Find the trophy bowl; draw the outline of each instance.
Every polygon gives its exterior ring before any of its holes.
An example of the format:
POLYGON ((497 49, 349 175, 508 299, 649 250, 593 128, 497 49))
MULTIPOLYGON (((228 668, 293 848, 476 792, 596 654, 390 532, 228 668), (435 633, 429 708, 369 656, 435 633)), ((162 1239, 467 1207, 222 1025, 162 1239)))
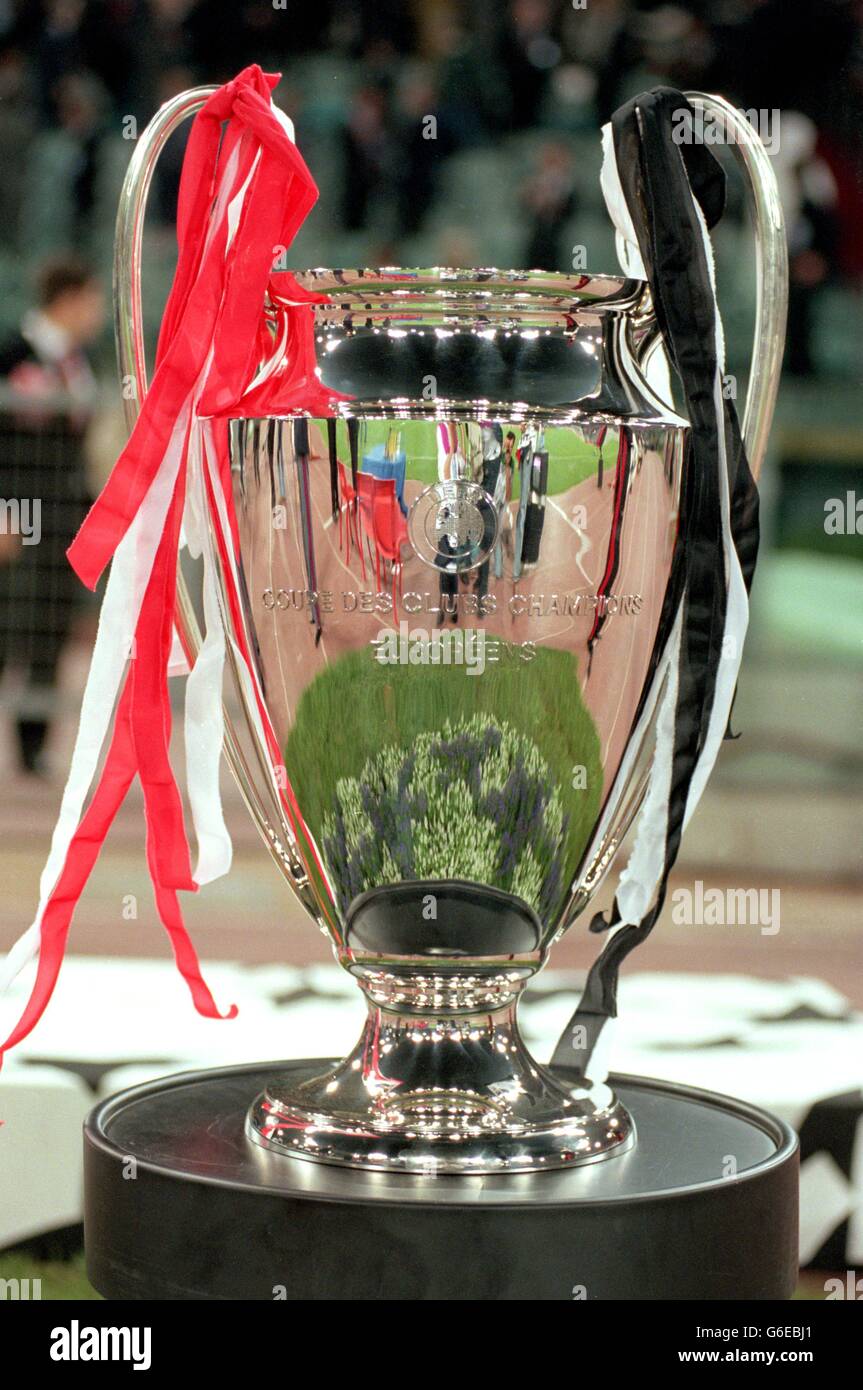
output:
MULTIPOLYGON (((567 1077, 534 1061, 518 1033, 518 996, 600 885, 643 797, 663 679, 661 656, 673 614, 672 577, 680 545, 679 507, 689 431, 652 367, 661 340, 647 284, 628 277, 522 271, 385 269, 308 271, 272 284, 264 314, 275 336, 294 311, 306 316, 314 380, 340 402, 331 416, 308 409, 206 421, 208 430, 228 432, 232 546, 208 538, 240 714, 227 723, 225 753, 274 861, 367 999, 363 1035, 349 1056, 298 1083, 273 1085, 250 1106, 246 1135, 264 1151, 356 1167, 427 1174, 525 1172, 591 1163, 626 1151, 635 1141, 633 1122, 604 1079, 576 1066, 567 1077), (250 653, 255 690, 235 658, 250 653)), ((143 208, 155 159, 168 134, 204 100, 202 88, 165 106, 137 144, 121 202, 116 267, 120 371, 145 386, 139 274, 143 208)), ((776 390, 781 226, 762 170, 755 192, 763 285, 744 433, 759 455, 776 390)), ((199 645, 193 599, 184 587, 176 623, 188 649, 199 645)), ((747 166, 761 155, 751 147, 736 151, 747 166)))

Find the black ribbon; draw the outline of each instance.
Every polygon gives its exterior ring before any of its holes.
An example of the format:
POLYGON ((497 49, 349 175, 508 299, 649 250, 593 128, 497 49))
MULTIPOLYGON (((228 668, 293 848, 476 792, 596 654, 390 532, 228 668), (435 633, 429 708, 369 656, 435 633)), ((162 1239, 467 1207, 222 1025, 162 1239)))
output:
MULTIPOLYGON (((584 1071, 607 1018, 615 1016, 618 974, 625 957, 648 936, 663 908, 669 874, 678 854, 690 784, 707 736, 726 626, 727 590, 722 534, 720 429, 724 432, 730 500, 730 527, 748 592, 754 570, 758 545, 758 501, 732 401, 723 398, 721 414, 716 409, 716 309, 697 203, 709 229, 720 219, 725 203, 724 171, 707 148, 696 144, 677 144, 672 137, 685 111, 695 114, 680 91, 658 87, 621 107, 611 119, 619 181, 634 225, 666 351, 680 381, 690 424, 680 497, 680 536, 657 639, 653 670, 666 647, 682 603, 682 622, 671 775, 663 864, 655 901, 640 923, 623 928, 610 939, 589 972, 580 1003, 557 1044, 552 1061, 584 1071)), ((616 899, 608 918, 595 915, 590 930, 603 932, 621 921, 616 899)))

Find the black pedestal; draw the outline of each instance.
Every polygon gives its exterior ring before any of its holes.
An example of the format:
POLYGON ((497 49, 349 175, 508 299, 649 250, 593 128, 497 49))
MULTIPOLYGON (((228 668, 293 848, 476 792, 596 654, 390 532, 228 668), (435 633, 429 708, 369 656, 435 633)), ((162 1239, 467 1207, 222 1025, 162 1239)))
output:
POLYGON ((611 1079, 638 1126, 635 1150, 590 1166, 533 1175, 428 1178, 352 1170, 269 1154, 248 1142, 243 1127, 247 1107, 270 1078, 288 1073, 315 1075, 325 1064, 294 1061, 178 1075, 121 1093, 98 1106, 85 1126, 85 1234, 89 1275, 98 1291, 113 1299, 487 1300, 656 1299, 784 1299, 791 1296, 797 1272, 797 1142, 791 1130, 777 1119, 740 1101, 664 1082, 624 1076, 611 1079))

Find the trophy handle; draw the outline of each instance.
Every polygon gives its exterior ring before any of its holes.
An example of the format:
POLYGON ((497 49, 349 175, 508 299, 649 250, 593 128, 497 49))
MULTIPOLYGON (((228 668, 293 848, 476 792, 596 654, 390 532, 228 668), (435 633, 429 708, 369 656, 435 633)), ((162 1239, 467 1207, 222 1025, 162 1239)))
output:
POLYGON ((685 96, 695 110, 713 119, 725 132, 733 154, 743 173, 748 208, 754 225, 756 258, 756 313, 752 358, 741 430, 752 475, 757 479, 764 459, 776 401, 785 342, 788 298, 788 256, 783 212, 776 179, 768 154, 758 134, 743 114, 721 96, 688 91, 685 96))
POLYGON ((113 291, 115 338, 126 421, 130 434, 135 424, 148 387, 141 300, 142 237, 147 201, 156 164, 167 141, 184 120, 196 113, 217 87, 203 86, 182 93, 164 104, 157 112, 138 139, 124 178, 116 219, 113 273, 113 291))
MULTIPOLYGON (((126 423, 131 434, 148 388, 141 296, 142 237, 147 201, 158 157, 173 132, 188 118, 198 111, 217 87, 210 85, 187 90, 162 105, 138 139, 123 182, 116 221, 113 284, 115 339, 126 423)), ((267 815, 229 710, 223 706, 225 756, 248 810, 272 856, 294 890, 304 900, 300 885, 302 868, 283 842, 289 832, 280 817, 267 815), (273 827, 282 823, 281 836, 273 827)), ((188 661, 193 663, 203 642, 189 589, 178 566, 175 628, 188 661)), ((263 751, 255 748, 259 765, 266 760, 263 751)), ((293 124, 288 121, 292 139, 293 124)))

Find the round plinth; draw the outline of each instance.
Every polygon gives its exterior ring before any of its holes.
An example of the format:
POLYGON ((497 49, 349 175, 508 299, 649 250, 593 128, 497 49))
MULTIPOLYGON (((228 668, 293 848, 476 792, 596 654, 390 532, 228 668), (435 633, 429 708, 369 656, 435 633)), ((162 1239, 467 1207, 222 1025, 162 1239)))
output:
POLYGON ((784 1299, 791 1296, 797 1272, 797 1142, 792 1130, 772 1116, 740 1101, 687 1087, 636 1077, 609 1078, 635 1122, 638 1138, 634 1149, 586 1167, 540 1173, 462 1177, 379 1173, 321 1164, 268 1152, 246 1139, 245 1115, 256 1094, 287 1076, 297 1084, 323 1070, 319 1059, 180 1074, 120 1093, 97 1106, 85 1125, 85 1236, 89 1276, 99 1292, 113 1299, 240 1299, 361 1300, 784 1299))

